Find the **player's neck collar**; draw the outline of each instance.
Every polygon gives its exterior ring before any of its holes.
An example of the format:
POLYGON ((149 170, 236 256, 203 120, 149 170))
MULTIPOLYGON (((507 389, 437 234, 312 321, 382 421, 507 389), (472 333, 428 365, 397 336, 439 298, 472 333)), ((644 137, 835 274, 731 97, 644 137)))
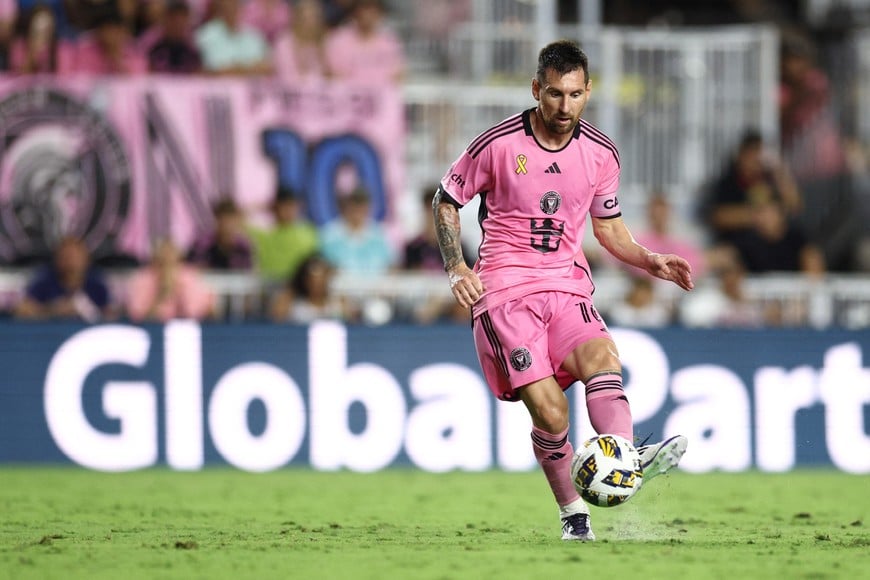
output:
POLYGON ((581 127, 583 123, 582 118, 573 131, 572 137, 565 142, 565 144, 558 148, 554 149, 547 147, 543 144, 541 142, 535 134, 532 125, 532 116, 537 114, 535 106, 523 112, 522 118, 524 130, 526 135, 533 138, 538 146, 542 149, 548 152, 558 152, 567 148, 571 141, 579 138, 581 133, 581 127))

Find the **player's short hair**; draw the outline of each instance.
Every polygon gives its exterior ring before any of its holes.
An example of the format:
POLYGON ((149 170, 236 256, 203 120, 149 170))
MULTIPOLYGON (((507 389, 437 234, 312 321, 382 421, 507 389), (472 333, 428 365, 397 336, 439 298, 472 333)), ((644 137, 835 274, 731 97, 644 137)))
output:
POLYGON ((553 70, 561 76, 579 69, 583 70, 587 84, 589 81, 588 58, 577 42, 570 40, 560 40, 551 43, 542 48, 539 54, 536 78, 542 85, 546 79, 546 70, 553 70))

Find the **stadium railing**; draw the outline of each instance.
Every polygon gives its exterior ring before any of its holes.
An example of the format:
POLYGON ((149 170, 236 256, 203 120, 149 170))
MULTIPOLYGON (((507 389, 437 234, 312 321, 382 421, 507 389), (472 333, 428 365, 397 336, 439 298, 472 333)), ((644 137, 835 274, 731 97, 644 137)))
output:
MULTIPOLYGON (((816 281, 799 274, 771 273, 746 278, 746 289, 749 299, 763 305, 776 305, 782 314, 782 326, 824 328, 839 327, 853 329, 870 328, 870 279, 867 275, 853 274, 828 275, 816 281)), ((374 299, 386 301, 394 312, 405 311, 432 298, 450 299, 452 295, 445 277, 439 273, 398 272, 376 277, 364 277, 340 275, 334 279, 332 289, 334 293, 358 304, 374 299)), ((262 319, 275 289, 274 283, 268 283, 255 274, 205 271, 205 279, 218 298, 220 320, 231 322, 262 319)), ((605 312, 624 296, 629 286, 629 277, 617 270, 607 269, 595 275, 595 299, 598 309, 605 312)), ((0 310, 9 312, 22 294, 29 278, 30 270, 6 270, 0 272, 0 310)), ((111 271, 107 276, 115 299, 122 302, 127 271, 111 271)), ((685 294, 675 287, 663 285, 658 299, 677 306, 685 294)), ((714 280, 706 279, 700 283, 714 284, 714 280)))

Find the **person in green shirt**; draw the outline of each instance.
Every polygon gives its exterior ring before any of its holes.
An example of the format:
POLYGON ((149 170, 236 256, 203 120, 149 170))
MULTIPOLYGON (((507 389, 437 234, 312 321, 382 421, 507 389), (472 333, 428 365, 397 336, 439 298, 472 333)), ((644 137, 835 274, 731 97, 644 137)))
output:
POLYGON ((319 249, 320 243, 318 232, 315 226, 304 217, 302 201, 297 193, 285 188, 280 188, 272 207, 274 218, 273 226, 267 229, 250 227, 249 234, 254 245, 257 272, 268 281, 284 281, 293 275, 304 260, 319 249))

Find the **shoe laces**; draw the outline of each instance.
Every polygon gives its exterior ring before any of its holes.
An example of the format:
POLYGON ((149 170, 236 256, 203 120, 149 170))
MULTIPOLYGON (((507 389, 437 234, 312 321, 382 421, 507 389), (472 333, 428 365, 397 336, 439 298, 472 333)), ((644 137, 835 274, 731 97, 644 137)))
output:
POLYGON ((572 514, 563 518, 563 526, 568 528, 574 535, 583 535, 589 532, 588 518, 588 514, 582 513, 575 513, 577 514, 572 514))
POLYGON ((639 451, 642 447, 646 446, 647 442, 648 442, 652 435, 651 431, 639 444, 635 444, 635 448, 639 451))

